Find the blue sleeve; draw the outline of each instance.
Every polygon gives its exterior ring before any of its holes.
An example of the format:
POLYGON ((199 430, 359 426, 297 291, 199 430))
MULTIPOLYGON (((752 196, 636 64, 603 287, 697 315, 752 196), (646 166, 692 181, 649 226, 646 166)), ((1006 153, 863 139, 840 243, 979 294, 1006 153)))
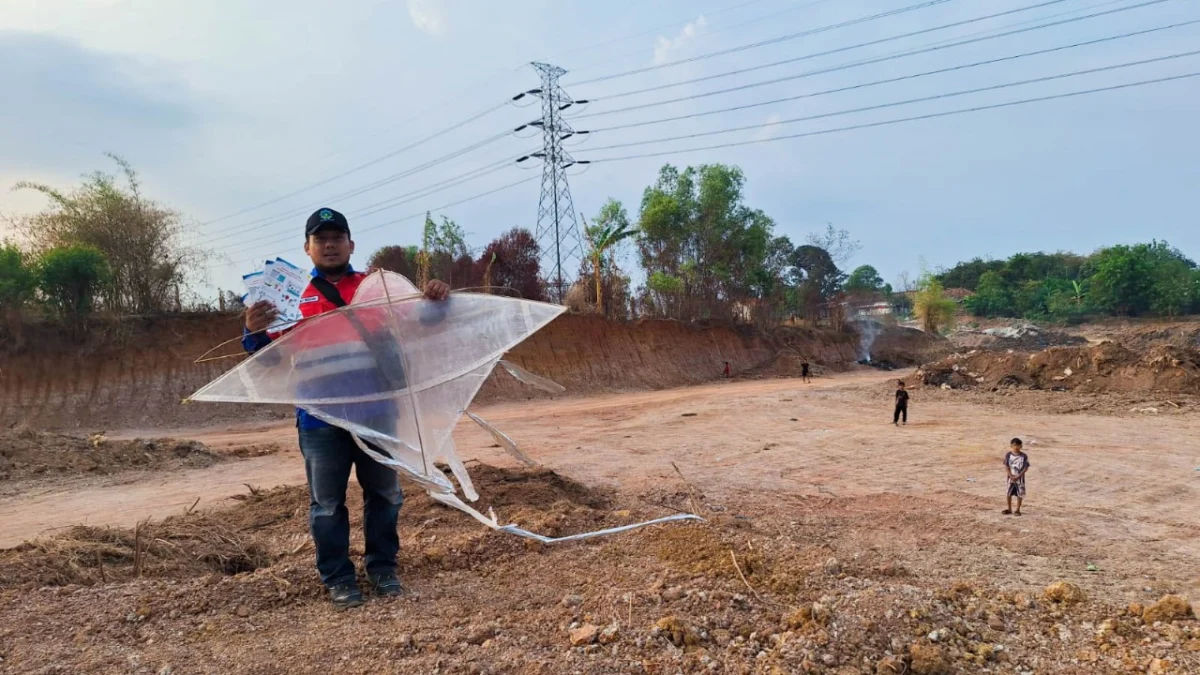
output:
POLYGON ((249 330, 243 327, 243 332, 242 345, 245 351, 249 353, 253 353, 265 347, 271 342, 271 338, 264 332, 251 334, 249 330))

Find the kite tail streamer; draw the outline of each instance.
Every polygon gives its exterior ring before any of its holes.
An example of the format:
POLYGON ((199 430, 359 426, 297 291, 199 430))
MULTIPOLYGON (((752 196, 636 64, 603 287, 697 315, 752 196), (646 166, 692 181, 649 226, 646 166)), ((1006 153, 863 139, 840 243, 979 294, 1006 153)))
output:
POLYGON ((507 360, 500 360, 499 363, 509 374, 519 381, 526 384, 550 393, 562 393, 566 391, 565 387, 545 377, 533 373, 507 360))
POLYGON ((494 514, 489 517, 484 515, 461 500, 455 494, 444 492, 445 488, 410 470, 401 463, 374 450, 356 435, 352 433, 353 438, 363 452, 375 460, 405 474, 423 486, 431 498, 461 511, 465 513, 491 529, 535 540, 547 544, 574 541, 615 534, 652 525, 685 520, 704 521, 700 516, 686 513, 676 514, 644 522, 554 538, 544 536, 521 528, 514 524, 500 525, 494 514))
POLYGON ((526 465, 531 467, 538 466, 537 462, 530 458, 522 452, 511 438, 482 418, 469 411, 463 411, 467 416, 490 433, 495 441, 511 455, 518 460, 526 465))
POLYGON ((541 543, 548 544, 575 541, 624 532, 652 525, 685 520, 704 520, 697 515, 683 513, 628 525, 560 537, 548 537, 534 533, 519 527, 514 524, 500 525, 494 515, 486 516, 469 506, 454 495, 429 493, 433 499, 464 512, 491 529, 535 540, 541 543))

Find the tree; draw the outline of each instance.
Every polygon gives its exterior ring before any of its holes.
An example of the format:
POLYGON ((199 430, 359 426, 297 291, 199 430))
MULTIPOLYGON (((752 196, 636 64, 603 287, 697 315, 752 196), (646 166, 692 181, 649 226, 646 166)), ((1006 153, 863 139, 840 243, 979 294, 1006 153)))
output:
POLYGON ((680 170, 670 165, 662 166, 656 183, 644 191, 638 219, 641 236, 638 240, 639 259, 648 279, 659 279, 658 287, 647 283, 643 300, 650 312, 682 319, 710 318, 714 316, 733 317, 736 306, 761 299, 775 241, 773 234, 774 223, 763 211, 749 208, 743 201, 744 174, 736 167, 714 164, 680 170), (662 293, 664 289, 676 287, 680 292, 662 293))
POLYGON ((0 316, 8 327, 8 332, 20 346, 23 309, 32 297, 37 285, 37 272, 21 249, 14 245, 6 243, 0 246, 0 316))
POLYGON ((831 300, 841 292, 846 275, 840 271, 827 250, 811 245, 802 245, 795 248, 790 257, 791 266, 789 276, 794 289, 793 307, 808 318, 815 318, 821 305, 831 300))
POLYGON ((972 260, 958 263, 951 269, 941 272, 938 276, 944 287, 963 288, 976 292, 978 286, 984 274, 988 272, 998 272, 1004 268, 1006 262, 994 260, 986 260, 977 257, 972 260))
POLYGON ((92 247, 77 245, 47 250, 39 260, 39 288, 48 304, 76 330, 81 329, 94 308, 95 300, 111 277, 107 261, 99 250, 92 247))
POLYGON ((46 210, 27 218, 23 225, 36 252, 44 252, 51 249, 80 245, 97 249, 107 262, 112 282, 102 287, 103 304, 111 311, 129 313, 153 313, 175 308, 191 273, 201 268, 206 256, 200 250, 182 244, 183 223, 181 214, 143 196, 136 173, 127 161, 110 154, 119 167, 122 184, 117 176, 98 171, 86 177, 82 184, 69 192, 62 192, 46 185, 28 182, 17 183, 16 189, 36 190, 51 200, 46 210))
POLYGON ((998 272, 989 270, 983 273, 979 279, 973 296, 967 298, 964 303, 970 312, 975 315, 991 317, 1000 316, 1011 316, 1013 312, 1012 299, 1003 279, 998 272))
POLYGON ((408 247, 396 245, 383 246, 374 252, 368 260, 368 269, 386 270, 400 274, 411 280, 415 280, 418 276, 416 264, 415 247, 408 247))
POLYGON ((826 229, 820 233, 810 233, 806 238, 806 243, 828 252, 835 263, 840 266, 845 265, 861 248, 861 243, 857 240, 853 239, 847 230, 835 228, 831 223, 827 223, 826 229))
POLYGON ((921 322, 923 331, 935 333, 943 329, 952 327, 957 304, 951 299, 945 297, 943 288, 940 281, 930 273, 924 272, 917 283, 917 291, 913 302, 915 314, 921 322))
POLYGON ((539 259, 540 250, 536 240, 529 230, 522 228, 514 228, 508 232, 489 243, 475 264, 478 275, 481 279, 490 270, 491 282, 489 286, 506 289, 510 293, 514 293, 519 297, 530 300, 542 300, 545 294, 539 277, 540 269, 539 259))
POLYGON ((631 226, 626 211, 619 201, 610 198, 601 208, 592 225, 585 225, 584 233, 588 246, 588 257, 591 263, 594 279, 597 313, 604 315, 602 276, 606 266, 612 267, 611 255, 607 261, 604 255, 623 241, 637 235, 637 230, 631 226))
POLYGON ((868 295, 881 294, 884 290, 886 285, 876 269, 870 265, 863 265, 854 269, 850 274, 845 283, 845 290, 849 293, 868 295))
POLYGON ((1140 244, 1133 246, 1120 245, 1103 249, 1094 254, 1088 264, 1090 272, 1089 282, 1093 301, 1101 308, 1111 313, 1121 315, 1137 315, 1149 310, 1153 301, 1153 291, 1157 276, 1148 245, 1140 244))

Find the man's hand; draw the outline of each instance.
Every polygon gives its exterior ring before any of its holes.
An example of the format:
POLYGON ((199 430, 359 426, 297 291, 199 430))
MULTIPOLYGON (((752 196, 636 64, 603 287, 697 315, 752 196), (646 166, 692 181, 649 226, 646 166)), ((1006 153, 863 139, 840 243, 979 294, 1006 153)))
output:
POLYGON ((437 301, 441 301, 447 299, 450 294, 450 288, 448 284, 439 280, 429 280, 426 284, 424 290, 424 297, 430 300, 437 301))
POLYGON ((247 309, 245 317, 245 328, 252 333, 257 333, 263 331, 273 324, 277 317, 278 313, 275 307, 269 302, 264 300, 256 303, 247 309))

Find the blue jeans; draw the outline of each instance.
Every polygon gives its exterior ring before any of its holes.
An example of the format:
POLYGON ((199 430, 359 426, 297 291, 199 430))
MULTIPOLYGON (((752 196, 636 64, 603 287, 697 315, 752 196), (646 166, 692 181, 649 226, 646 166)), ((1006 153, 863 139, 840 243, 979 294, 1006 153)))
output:
POLYGON ((373 460, 360 450, 348 431, 333 426, 299 430, 299 443, 304 459, 310 495, 310 529, 315 544, 317 565, 322 581, 328 587, 355 582, 355 568, 349 557, 350 535, 349 517, 345 502, 348 483, 352 464, 363 491, 364 509, 365 563, 368 575, 395 571, 399 549, 398 518, 403 499, 397 473, 373 460))

